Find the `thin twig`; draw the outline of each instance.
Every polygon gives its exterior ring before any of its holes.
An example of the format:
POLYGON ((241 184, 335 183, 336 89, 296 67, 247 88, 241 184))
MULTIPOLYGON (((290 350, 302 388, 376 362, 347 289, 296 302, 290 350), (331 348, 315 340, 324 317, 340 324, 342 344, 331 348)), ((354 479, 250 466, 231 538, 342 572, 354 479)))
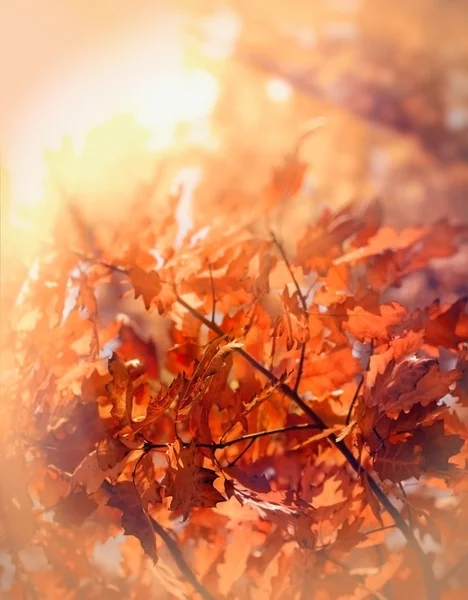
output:
MULTIPOLYGON (((317 425, 309 423, 303 423, 284 427, 265 431, 255 432, 226 441, 207 443, 196 443, 196 446, 200 448, 209 448, 215 450, 223 449, 230 446, 246 441, 255 440, 262 437, 273 435, 286 433, 292 431, 297 431, 311 429, 318 429, 317 425)), ((167 444, 153 444, 148 441, 148 448, 154 449, 163 448, 167 448, 167 444)))
POLYGON ((350 425, 349 424, 353 410, 361 389, 364 381, 364 375, 362 375, 359 382, 350 405, 346 419, 346 425, 350 425))
POLYGON ((209 269, 210 278, 212 295, 212 313, 211 320, 214 324, 215 320, 216 298, 215 293, 215 289, 212 271, 211 263, 208 263, 209 269))
POLYGON ((256 438, 251 438, 247 445, 246 446, 233 461, 229 462, 228 465, 229 467, 233 467, 241 458, 248 451, 255 441, 256 438))
MULTIPOLYGON (((306 299, 293 272, 292 267, 282 245, 276 237, 273 231, 269 231, 273 242, 279 251, 285 263, 293 282, 300 300, 304 315, 307 322, 308 311, 306 299)), ((301 347, 301 351, 294 390, 297 394, 302 375, 305 358, 306 348, 306 343, 303 343, 301 347)))
MULTIPOLYGON (((421 565, 425 578, 428 600, 438 600, 439 596, 438 584, 427 557, 418 542, 411 528, 383 491, 375 477, 368 473, 369 486, 381 504, 393 518, 397 526, 405 537, 415 553, 421 565)), ((277 383, 280 390, 288 397, 321 429, 329 429, 325 423, 291 387, 277 379, 274 374, 242 348, 237 352, 270 381, 277 383)), ((343 440, 337 441, 335 434, 330 433, 327 437, 346 459, 356 473, 360 472, 361 468, 359 462, 343 440)), ((207 319, 182 298, 177 295, 177 302, 200 321, 220 336, 224 333, 221 328, 207 319)))
POLYGON ((413 528, 413 518, 411 509, 406 492, 402 483, 400 482, 399 481, 398 486, 405 501, 408 517, 408 521, 409 525, 413 528))
POLYGON ((178 567, 183 576, 187 579, 195 590, 205 600, 214 600, 214 598, 201 583, 185 560, 177 543, 161 525, 150 515, 148 515, 153 528, 156 534, 160 536, 178 567))
POLYGON ((393 529, 396 527, 396 524, 393 524, 389 525, 377 528, 363 532, 363 535, 369 535, 383 531, 393 529))

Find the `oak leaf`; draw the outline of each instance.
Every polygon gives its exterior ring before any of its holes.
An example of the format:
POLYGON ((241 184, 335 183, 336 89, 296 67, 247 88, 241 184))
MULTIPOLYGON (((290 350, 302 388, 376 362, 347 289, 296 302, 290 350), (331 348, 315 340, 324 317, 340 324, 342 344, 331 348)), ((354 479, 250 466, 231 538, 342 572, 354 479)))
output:
POLYGON ((184 447, 178 439, 174 444, 169 446, 167 454, 168 468, 165 478, 160 484, 166 488, 166 496, 172 496, 169 510, 182 512, 184 520, 188 518, 191 508, 196 507, 208 508, 213 507, 219 502, 225 502, 225 497, 212 486, 218 476, 215 471, 203 467, 203 456, 198 450, 194 439, 189 446, 184 447))
POLYGON ((400 324, 407 314, 407 309, 395 302, 388 305, 382 305, 379 307, 380 315, 369 312, 359 305, 348 311, 348 319, 343 326, 346 330, 353 334, 356 339, 363 342, 373 342, 377 344, 387 342, 391 338, 393 326, 400 324))
POLYGON ((210 383, 210 379, 221 371, 226 365, 226 360, 230 354, 243 347, 243 345, 235 340, 222 345, 223 338, 217 338, 210 343, 205 351, 181 397, 177 415, 176 422, 180 422, 187 418, 200 402, 206 390, 210 383))
POLYGON ((129 276, 135 292, 135 300, 142 296, 146 310, 150 309, 152 302, 158 295, 161 290, 162 286, 159 275, 156 271, 152 271, 148 272, 138 266, 134 266, 129 271, 129 276))

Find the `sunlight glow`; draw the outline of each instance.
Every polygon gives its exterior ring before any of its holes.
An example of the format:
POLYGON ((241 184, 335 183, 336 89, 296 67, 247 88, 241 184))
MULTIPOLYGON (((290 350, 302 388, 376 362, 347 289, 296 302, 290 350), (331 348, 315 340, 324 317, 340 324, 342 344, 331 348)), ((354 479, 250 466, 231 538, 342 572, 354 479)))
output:
POLYGON ((273 78, 268 81, 266 89, 267 96, 273 101, 278 102, 287 102, 291 98, 292 94, 292 89, 289 83, 283 79, 279 78, 273 78))
MULTIPOLYGON (((67 188, 88 191, 112 170, 112 165, 125 164, 125 157, 132 153, 132 144, 142 144, 137 139, 126 143, 125 130, 106 129, 107 141, 89 149, 89 140, 96 128, 120 115, 126 115, 147 132, 146 153, 158 152, 174 145, 177 126, 184 123, 194 130, 196 144, 213 143, 206 123, 218 98, 218 84, 215 78, 205 70, 185 67, 183 44, 183 20, 176 15, 161 19, 160 23, 142 24, 125 34, 123 39, 110 39, 99 48, 90 48, 88 56, 82 56, 77 63, 68 65, 52 79, 44 83, 42 89, 19 111, 17 119, 10 129, 3 158, 10 178, 10 207, 8 222, 11 228, 29 228, 34 236, 41 228, 41 224, 50 221, 57 208, 45 188, 45 181, 50 172, 45 151, 52 150, 58 158, 54 158, 54 182, 67 188)), ((114 170, 117 180, 137 183, 147 176, 148 164, 140 165, 129 162, 124 172, 114 170)))

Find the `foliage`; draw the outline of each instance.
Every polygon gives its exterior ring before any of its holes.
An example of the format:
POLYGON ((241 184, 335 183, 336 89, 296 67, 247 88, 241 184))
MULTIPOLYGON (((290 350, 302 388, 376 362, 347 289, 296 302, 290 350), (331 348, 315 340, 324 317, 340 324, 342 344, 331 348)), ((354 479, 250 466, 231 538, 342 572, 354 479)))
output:
POLYGON ((335 214, 327 210, 298 236, 295 251, 288 251, 269 225, 276 210, 292 202, 306 168, 293 154, 260 194, 257 207, 239 197, 239 209, 250 218, 240 225, 215 208, 207 225, 179 240, 174 208, 179 198, 169 197, 165 214, 147 214, 143 197, 117 228, 87 227, 76 206, 65 214, 35 264, 9 317, 16 364, 3 377, 3 418, 8 430, 2 454, 2 545, 16 573, 7 597, 135 597, 157 591, 158 597, 253 598, 367 598, 402 597, 410 592, 430 598, 450 589, 450 577, 435 582, 435 569, 448 571, 466 546, 467 370, 468 319, 465 298, 447 306, 436 301, 413 310, 392 299, 414 273, 455 254, 468 233, 468 228, 442 221, 432 226, 398 230, 383 225, 380 206, 350 204, 335 214), (96 548, 114 538, 119 558, 105 568, 96 556, 96 548))

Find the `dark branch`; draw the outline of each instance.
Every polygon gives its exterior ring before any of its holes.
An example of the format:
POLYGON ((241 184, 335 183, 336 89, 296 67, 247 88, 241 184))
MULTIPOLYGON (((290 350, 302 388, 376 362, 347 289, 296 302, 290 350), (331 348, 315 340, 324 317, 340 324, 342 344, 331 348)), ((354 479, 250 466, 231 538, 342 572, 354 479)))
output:
POLYGON ((160 536, 178 567, 181 573, 204 600, 214 600, 214 598, 200 582, 184 558, 177 543, 163 527, 152 517, 148 515, 153 528, 156 534, 160 536))
MULTIPOLYGON (((272 435, 283 434, 292 431, 297 431, 311 429, 318 429, 318 425, 307 423, 303 423, 275 429, 251 433, 226 441, 207 443, 197 443, 196 446, 200 448, 209 448, 215 450, 223 449, 230 446, 247 441, 255 440, 259 438, 272 435)), ((167 444, 153 444, 149 441, 146 446, 152 449, 167 448, 167 444)))

